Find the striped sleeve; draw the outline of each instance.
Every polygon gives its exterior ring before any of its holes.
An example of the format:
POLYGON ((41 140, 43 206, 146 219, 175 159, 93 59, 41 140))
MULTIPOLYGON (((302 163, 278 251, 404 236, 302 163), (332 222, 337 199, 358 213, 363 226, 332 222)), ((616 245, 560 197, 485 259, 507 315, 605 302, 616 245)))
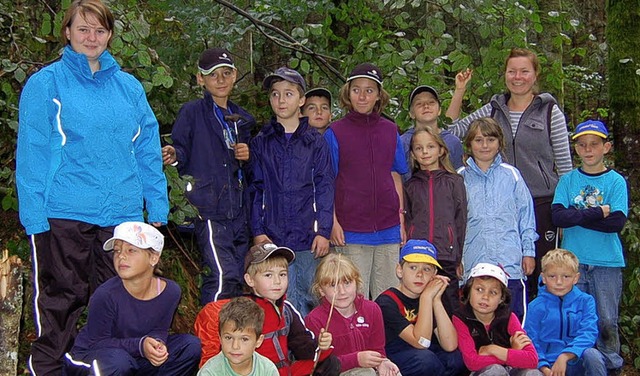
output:
POLYGON ((492 104, 488 103, 466 117, 461 119, 460 118, 456 119, 448 126, 448 130, 452 132, 456 136, 462 140, 466 134, 471 123, 475 120, 484 117, 489 117, 491 114, 491 105, 492 104))
POLYGON ((554 160, 556 165, 557 171, 560 176, 565 174, 572 170, 572 162, 569 141, 569 136, 564 115, 557 105, 553 105, 550 129, 551 133, 550 135, 552 147, 554 155, 554 160))

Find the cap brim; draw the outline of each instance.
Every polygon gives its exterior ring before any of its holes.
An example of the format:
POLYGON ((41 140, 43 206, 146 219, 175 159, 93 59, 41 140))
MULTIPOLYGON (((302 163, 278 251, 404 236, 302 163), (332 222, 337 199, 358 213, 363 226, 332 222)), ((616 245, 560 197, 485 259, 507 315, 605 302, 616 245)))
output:
POLYGON ((411 92, 410 97, 409 108, 411 108, 413 101, 417 95, 424 92, 428 92, 432 94, 435 98, 438 103, 440 103, 440 101, 439 96, 437 92, 433 87, 425 85, 422 85, 417 87, 411 92))
POLYGON ((115 241, 119 239, 117 237, 113 237, 109 239, 104 243, 103 248, 104 251, 109 251, 113 250, 115 241))
POLYGON ((585 135, 589 134, 598 136, 602 138, 607 139, 608 137, 609 136, 601 132, 591 130, 587 130, 573 135, 572 138, 572 140, 574 140, 583 135, 585 135))
POLYGON ((382 81, 379 80, 369 75, 356 75, 348 78, 346 82, 349 82, 355 79, 360 78, 366 78, 372 80, 376 82, 382 86, 382 81))
POLYGON ((205 76, 210 74, 217 69, 223 67, 228 67, 234 69, 236 69, 234 65, 232 64, 226 63, 222 63, 220 64, 214 65, 214 66, 208 69, 204 69, 200 67, 198 67, 200 74, 204 75, 205 76))
POLYGON ((315 88, 310 90, 305 93, 305 98, 314 97, 312 96, 323 97, 328 98, 330 102, 332 101, 332 97, 331 93, 328 89, 322 88, 315 88))
POLYGON ((430 256, 424 254, 414 253, 412 254, 404 255, 403 260, 407 262, 420 263, 428 263, 436 266, 441 269, 442 269, 441 265, 438 263, 436 259, 430 256))

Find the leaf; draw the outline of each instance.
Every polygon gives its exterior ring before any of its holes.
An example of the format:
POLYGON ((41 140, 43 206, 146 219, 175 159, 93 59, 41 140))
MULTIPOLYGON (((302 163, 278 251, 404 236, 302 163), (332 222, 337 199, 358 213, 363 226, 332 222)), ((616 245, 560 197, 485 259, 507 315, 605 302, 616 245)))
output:
POLYGON ((138 59, 139 63, 143 66, 148 67, 152 66, 152 62, 150 54, 146 51, 143 50, 138 52, 138 59))
POLYGON ((21 68, 17 68, 14 73, 14 77, 19 83, 23 83, 26 77, 26 75, 25 71, 21 68))

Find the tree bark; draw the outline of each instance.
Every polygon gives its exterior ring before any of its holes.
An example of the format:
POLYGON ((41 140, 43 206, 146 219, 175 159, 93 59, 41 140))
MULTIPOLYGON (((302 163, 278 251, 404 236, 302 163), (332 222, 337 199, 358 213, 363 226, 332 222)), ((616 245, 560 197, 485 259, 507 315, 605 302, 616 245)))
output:
POLYGON ((609 130, 613 131, 616 168, 622 172, 628 179, 631 195, 631 203, 636 201, 640 186, 640 94, 640 30, 640 24, 637 20, 640 16, 640 0, 607 0, 607 21, 606 38, 608 45, 609 99, 610 113, 609 130))
POLYGON ((0 264, 0 355, 0 375, 16 375, 18 359, 18 341, 20 330, 20 319, 22 314, 23 298, 23 285, 22 283, 23 273, 21 260, 16 256, 8 257, 8 251, 5 250, 0 264))

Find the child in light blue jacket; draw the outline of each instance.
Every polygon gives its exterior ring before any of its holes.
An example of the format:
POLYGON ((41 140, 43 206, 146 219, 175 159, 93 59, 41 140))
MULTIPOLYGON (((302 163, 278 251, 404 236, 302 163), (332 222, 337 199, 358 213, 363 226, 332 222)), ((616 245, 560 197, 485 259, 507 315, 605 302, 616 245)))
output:
POLYGON ((479 118, 472 123, 465 139, 464 144, 471 156, 466 162, 467 166, 458 170, 464 179, 468 201, 468 215, 467 230, 463 250, 463 259, 464 275, 468 276, 471 269, 480 262, 503 266, 509 278, 508 285, 512 298, 511 309, 523 323, 526 312, 526 289, 524 281, 527 275, 531 274, 535 266, 535 248, 534 243, 538 237, 535 230, 535 221, 533 201, 528 189, 519 171, 514 167, 504 162, 501 154, 504 149, 504 137, 500 126, 492 118, 479 118))

